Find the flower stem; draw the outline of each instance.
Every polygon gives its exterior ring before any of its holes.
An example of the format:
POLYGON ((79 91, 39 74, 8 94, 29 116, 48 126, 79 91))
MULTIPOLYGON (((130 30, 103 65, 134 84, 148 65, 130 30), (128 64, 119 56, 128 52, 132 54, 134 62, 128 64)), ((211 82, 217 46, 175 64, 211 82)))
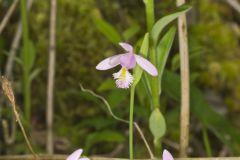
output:
POLYGON ((130 93, 130 105, 129 120, 129 152, 130 160, 133 160, 133 120, 134 104, 134 100, 135 86, 132 86, 130 93))
POLYGON ((22 23, 23 37, 23 52, 21 56, 22 56, 23 66, 23 83, 24 101, 24 107, 25 117, 28 122, 30 122, 31 112, 31 92, 29 76, 30 69, 29 60, 30 53, 29 52, 29 37, 28 24, 27 15, 26 0, 21 0, 20 6, 22 23))

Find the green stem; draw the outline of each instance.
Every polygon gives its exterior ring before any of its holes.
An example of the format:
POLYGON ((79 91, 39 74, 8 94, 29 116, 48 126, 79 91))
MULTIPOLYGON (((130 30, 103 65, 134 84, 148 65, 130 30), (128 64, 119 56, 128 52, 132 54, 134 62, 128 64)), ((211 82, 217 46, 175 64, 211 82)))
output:
POLYGON ((162 146, 161 139, 157 139, 159 140, 154 140, 154 148, 155 146, 154 150, 156 156, 157 155, 158 156, 162 154, 162 146))
POLYGON ((31 102, 30 101, 31 97, 29 96, 31 95, 30 90, 29 71, 30 73, 29 58, 29 37, 28 28, 27 15, 26 0, 21 0, 21 18, 22 22, 23 38, 23 50, 22 54, 23 70, 23 83, 24 97, 24 101, 25 117, 28 122, 30 121, 30 117, 31 113, 30 106, 31 102))
POLYGON ((134 105, 134 98, 135 90, 135 86, 132 86, 130 93, 130 105, 129 120, 129 152, 130 160, 133 160, 133 121, 134 105))
MULTIPOLYGON (((157 108, 159 108, 160 111, 159 91, 159 78, 157 77, 151 77, 150 80, 151 91, 152 99, 152 104, 153 110, 157 108)), ((155 47, 153 44, 152 47, 150 50, 150 61, 156 66, 157 66, 156 63, 156 54, 155 47)), ((154 142, 154 146, 155 154, 156 156, 160 156, 161 154, 160 150, 162 145, 161 143, 161 139, 157 140, 159 141, 154 142)))
MULTIPOLYGON (((151 77, 150 83, 152 95, 152 101, 153 109, 161 107, 159 105, 159 82, 158 77, 151 77)), ((154 48, 153 46, 150 50, 150 60, 156 67, 156 53, 154 48)))
POLYGON ((209 140, 208 135, 206 128, 207 127, 203 127, 202 132, 204 144, 205 148, 207 152, 207 156, 210 157, 212 157, 212 152, 209 140))
POLYGON ((144 0, 146 8, 145 7, 146 12, 147 26, 148 31, 150 34, 155 20, 154 11, 154 0, 144 0))

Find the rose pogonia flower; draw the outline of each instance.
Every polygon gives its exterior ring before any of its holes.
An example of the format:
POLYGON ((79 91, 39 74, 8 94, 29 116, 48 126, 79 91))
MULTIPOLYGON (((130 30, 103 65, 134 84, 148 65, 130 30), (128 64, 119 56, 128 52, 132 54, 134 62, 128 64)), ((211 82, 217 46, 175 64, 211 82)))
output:
POLYGON ((174 160, 174 159, 170 152, 165 149, 164 149, 162 157, 163 160, 174 160))
POLYGON ((75 151, 70 155, 68 156, 66 160, 90 160, 87 158, 80 158, 81 155, 83 151, 82 149, 79 149, 75 151))
POLYGON ((101 70, 107 70, 112 68, 120 64, 122 68, 121 69, 119 72, 113 74, 113 76, 116 81, 116 86, 119 88, 125 88, 123 89, 129 88, 133 81, 133 77, 129 71, 127 70, 133 69, 136 65, 136 63, 144 70, 153 76, 157 76, 158 74, 158 72, 155 66, 150 62, 146 59, 134 53, 133 48, 130 44, 126 43, 119 43, 119 44, 126 52, 127 53, 120 54, 113 56, 107 58, 101 61, 96 67, 96 69, 101 70))

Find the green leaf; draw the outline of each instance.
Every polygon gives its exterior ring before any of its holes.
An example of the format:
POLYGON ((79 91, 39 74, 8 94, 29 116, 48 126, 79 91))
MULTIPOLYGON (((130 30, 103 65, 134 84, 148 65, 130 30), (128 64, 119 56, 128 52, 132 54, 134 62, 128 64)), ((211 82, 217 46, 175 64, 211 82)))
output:
POLYGON ((36 55, 35 47, 32 41, 30 39, 29 42, 29 69, 30 71, 33 67, 35 61, 36 55))
POLYGON ((93 18, 94 22, 96 26, 102 34, 104 34, 107 39, 108 37, 108 40, 115 44, 117 44, 121 41, 121 37, 120 35, 114 27, 115 26, 113 26, 106 21, 100 18, 93 18))
POLYGON ((152 29, 152 31, 151 35, 156 46, 158 39, 158 38, 161 32, 164 28, 166 26, 171 22, 177 18, 181 15, 188 11, 191 7, 187 5, 184 5, 180 6, 178 11, 176 12, 161 18, 161 19, 158 20, 154 25, 152 29))
POLYGON ((123 36, 125 41, 126 41, 130 39, 140 31, 140 26, 137 24, 135 24, 133 25, 123 32, 123 36))
POLYGON ((112 90, 116 88, 116 84, 114 82, 112 78, 110 79, 111 78, 107 79, 102 83, 101 84, 97 89, 98 92, 100 92, 112 90))
MULTIPOLYGON (((191 83, 190 89, 191 87, 190 93, 191 96, 190 101, 191 111, 195 117, 197 117, 199 121, 211 131, 221 141, 231 149, 231 151, 237 155, 240 155, 240 130, 236 128, 227 120, 222 116, 212 110, 207 101, 204 97, 200 90, 201 89, 198 89, 196 85, 192 84, 191 83)), ((167 71, 165 71, 163 77, 163 91, 174 99, 178 101, 180 101, 180 77, 174 73, 167 71)))
POLYGON ((95 116, 88 119, 82 119, 79 125, 78 124, 78 129, 84 128, 88 128, 92 127, 93 128, 96 130, 100 130, 106 128, 108 128, 112 126, 116 125, 117 121, 112 121, 112 119, 105 118, 107 117, 104 115, 102 116, 95 116))
POLYGON ((157 141, 165 134, 166 130, 166 123, 164 118, 162 114, 158 108, 155 108, 151 114, 149 121, 150 130, 154 137, 154 141, 157 141))
POLYGON ((120 132, 115 131, 107 130, 109 131, 96 132, 88 135, 87 140, 86 138, 86 143, 85 152, 88 152, 91 147, 98 143, 100 143, 104 142, 104 143, 108 142, 113 143, 119 143, 124 141, 125 140, 125 136, 124 135, 119 133, 120 132))
POLYGON ((175 27, 171 27, 168 31, 163 37, 159 43, 157 47, 156 57, 157 61, 158 76, 159 80, 159 95, 161 92, 161 86, 162 76, 164 69, 166 65, 167 59, 170 52, 170 50, 172 46, 176 31, 176 29, 175 27))
MULTIPOLYGON (((149 33, 146 33, 143 40, 140 50, 140 55, 144 57, 147 57, 149 46, 149 33)), ((133 86, 136 86, 139 81, 141 78, 143 71, 139 66, 135 66, 137 67, 134 69, 134 79, 133 86)))
POLYGON ((30 73, 29 80, 29 82, 33 82, 31 81, 38 76, 41 71, 41 70, 42 69, 38 68, 34 70, 30 73))
POLYGON ((110 93, 109 91, 109 96, 106 98, 111 107, 113 108, 119 105, 119 103, 120 105, 122 101, 127 98, 128 92, 125 90, 114 89, 114 91, 113 89, 110 93))
POLYGON ((33 67, 35 60, 35 58, 36 54, 34 45, 32 41, 30 40, 28 40, 26 45, 28 50, 27 50, 28 52, 27 53, 23 53, 24 51, 22 46, 21 53, 22 55, 27 54, 27 59, 24 59, 27 61, 23 61, 22 59, 24 69, 26 69, 29 73, 33 67))

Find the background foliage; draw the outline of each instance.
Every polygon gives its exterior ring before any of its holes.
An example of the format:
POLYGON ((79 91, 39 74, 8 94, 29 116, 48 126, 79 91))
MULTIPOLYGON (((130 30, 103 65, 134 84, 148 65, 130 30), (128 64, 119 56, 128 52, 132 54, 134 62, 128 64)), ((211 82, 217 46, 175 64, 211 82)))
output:
MULTIPOLYGON (((123 39, 134 44, 146 31, 144 3, 139 0, 125 1, 117 0, 113 1, 99 0, 58 0, 57 27, 57 57, 55 91, 54 133, 56 137, 55 144, 55 153, 67 153, 79 147, 84 147, 87 154, 104 154, 117 157, 127 157, 127 136, 128 126, 112 119, 103 103, 89 94, 81 92, 79 83, 88 88, 92 89, 105 97, 109 102, 114 112, 120 117, 127 119, 128 115, 128 92, 116 89, 111 78, 113 71, 99 72, 95 70, 96 64, 103 58, 120 52, 119 47, 111 43, 104 35, 96 23, 102 25, 97 19, 101 18, 114 26, 120 35, 115 34, 113 29, 114 37, 123 39)), ((194 87, 191 104, 191 108, 190 156, 208 156, 203 136, 203 130, 207 130, 211 149, 214 156, 225 155, 240 155, 239 135, 240 121, 238 115, 240 111, 240 86, 239 82, 240 76, 239 42, 240 38, 239 19, 240 15, 236 12, 224 1, 216 0, 205 0, 197 1, 191 0, 193 8, 188 15, 191 81, 194 87)), ((31 134, 35 146, 40 152, 44 152, 46 90, 48 49, 49 5, 47 1, 35 0, 28 15, 29 21, 29 34, 34 46, 36 57, 33 67, 41 70, 32 83, 32 111, 31 134)), ((171 80, 171 74, 166 73, 163 77, 163 90, 161 103, 167 123, 167 133, 163 141, 164 146, 177 153, 179 137, 179 95, 173 91, 180 91, 176 88, 170 88, 177 79, 171 80)), ((148 141, 152 143, 152 137, 148 128, 148 118, 150 114, 150 104, 146 103, 147 95, 143 90, 144 85, 142 80, 139 85, 135 109, 135 119, 143 129, 148 141)), ((6 61, 13 35, 16 29, 20 11, 17 8, 9 24, 0 37, 0 72, 4 72, 6 61)), ((15 144, 9 146, 5 145, 1 135, 0 151, 3 154, 21 154, 27 152, 21 133, 17 131, 15 144)), ((21 82, 22 72, 16 59, 14 65, 13 82, 18 105, 23 107, 23 100, 21 82)), ((166 0, 164 1, 155 1, 157 18, 175 11, 175 0, 166 0)), ((179 73, 178 43, 176 38, 167 63, 167 67, 170 72, 179 73)), ((135 132, 135 143, 136 157, 147 156, 146 150, 138 134, 135 132)), ((11 113, 5 102, 0 109, 1 118, 10 119, 11 113)), ((4 0, 0 6, 0 18, 2 19, 12 0, 4 0)), ((20 48, 17 53, 20 58, 20 48)))

